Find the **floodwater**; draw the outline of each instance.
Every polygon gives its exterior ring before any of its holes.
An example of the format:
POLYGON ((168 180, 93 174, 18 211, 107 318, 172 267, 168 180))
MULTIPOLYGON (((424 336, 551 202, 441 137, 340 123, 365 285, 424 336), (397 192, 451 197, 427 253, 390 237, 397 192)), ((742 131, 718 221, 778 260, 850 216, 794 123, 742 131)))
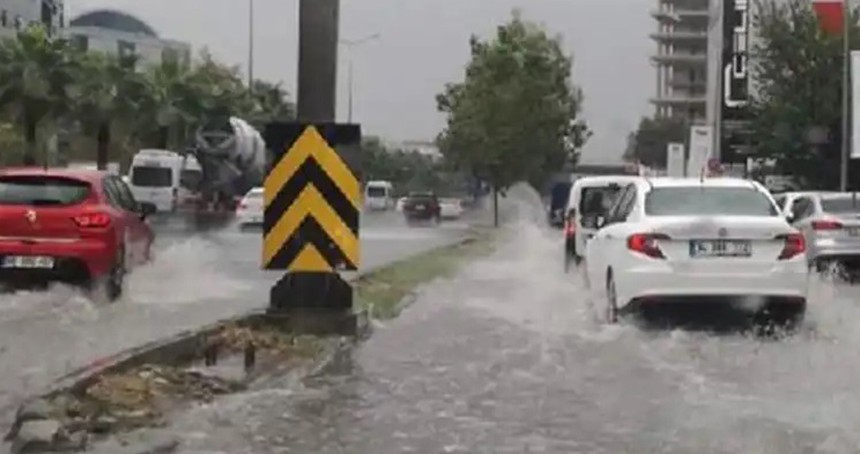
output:
MULTIPOLYGON (((261 231, 242 232, 235 226, 202 232, 183 223, 166 221, 156 224, 157 237, 153 262, 133 271, 127 278, 125 292, 120 300, 110 304, 95 302, 79 289, 58 285, 46 291, 24 291, 0 295, 0 416, 5 416, 7 425, 12 423, 11 414, 25 397, 42 392, 56 379, 103 357, 126 349, 267 306, 271 286, 283 273, 260 271, 261 231)), ((466 234, 467 226, 464 222, 447 223, 432 229, 411 229, 395 214, 381 214, 363 218, 362 233, 363 269, 371 269, 434 247, 455 242, 466 234)))
POLYGON ((520 196, 520 222, 512 222, 496 254, 466 266, 455 278, 432 282, 423 288, 417 301, 397 319, 378 326, 372 339, 355 350, 350 361, 325 374, 302 382, 285 379, 181 413, 170 428, 138 434, 141 439, 177 440, 180 453, 343 453, 366 454, 389 453, 691 453, 860 453, 860 343, 858 289, 816 280, 808 321, 798 334, 782 339, 763 339, 739 333, 721 334, 681 330, 645 331, 629 324, 607 325, 600 322, 600 303, 588 296, 578 275, 562 273, 559 233, 543 228, 531 197, 520 196))

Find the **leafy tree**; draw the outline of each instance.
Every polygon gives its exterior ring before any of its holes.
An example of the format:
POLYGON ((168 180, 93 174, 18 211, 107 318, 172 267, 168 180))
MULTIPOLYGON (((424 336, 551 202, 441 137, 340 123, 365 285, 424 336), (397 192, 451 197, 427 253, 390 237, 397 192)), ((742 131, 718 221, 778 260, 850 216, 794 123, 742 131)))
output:
POLYGON ((279 84, 274 84, 260 80, 255 80, 251 92, 251 97, 253 104, 253 110, 250 116, 250 121, 259 128, 266 123, 275 121, 278 122, 285 122, 294 121, 296 117, 296 107, 294 103, 290 101, 288 92, 279 84))
POLYGON ((113 123, 122 119, 133 118, 136 113, 140 112, 149 95, 149 87, 144 76, 134 70, 136 58, 118 58, 98 53, 91 53, 82 58, 81 73, 75 86, 76 90, 74 94, 76 118, 81 122, 84 131, 95 136, 97 147, 97 165, 99 169, 106 169, 108 163, 113 123))
POLYGON ((206 124, 211 122, 222 123, 226 116, 246 116, 253 112, 254 104, 247 89, 244 85, 238 67, 228 67, 220 64, 214 60, 208 52, 204 50, 201 55, 201 62, 191 71, 192 85, 196 91, 196 99, 200 103, 196 106, 199 123, 206 124))
POLYGON ((36 163, 37 134, 40 123, 44 120, 54 119, 67 112, 72 104, 70 90, 74 85, 76 71, 79 65, 78 55, 63 40, 51 38, 41 26, 30 26, 18 34, 17 39, 7 39, 0 42, 0 107, 7 111, 22 125, 26 147, 24 158, 25 164, 32 165, 36 163))
POLYGON ((447 160, 461 169, 489 182, 496 193, 519 181, 529 181, 538 186, 547 176, 567 163, 574 163, 589 134, 586 124, 580 119, 582 92, 571 83, 572 59, 564 54, 559 38, 552 38, 538 25, 522 20, 515 10, 512 19, 498 28, 494 39, 483 41, 473 35, 470 41, 471 57, 462 82, 447 84, 443 92, 437 96, 437 108, 447 115, 447 126, 438 139, 440 149, 447 160))
POLYGON ((686 143, 686 136, 689 129, 687 122, 681 119, 669 118, 642 118, 636 131, 628 137, 628 148, 625 154, 625 158, 634 159, 647 166, 665 168, 667 164, 667 144, 672 143, 686 143))
MULTIPOLYGON (((75 49, 62 40, 53 39, 37 26, 25 30, 16 37, 0 39, 0 120, 18 122, 26 147, 25 153, 20 155, 5 150, 0 160, 7 163, 22 159, 32 165, 36 160, 37 136, 50 134, 47 128, 39 134, 41 126, 59 127, 64 143, 74 144, 79 132, 96 139, 98 166, 106 166, 111 143, 118 144, 124 149, 135 150, 140 146, 182 150, 196 127, 233 115, 243 117, 259 125, 274 120, 292 119, 296 110, 284 90, 278 85, 256 80, 254 90, 248 90, 236 68, 219 64, 204 50, 197 64, 191 65, 178 59, 167 59, 156 65, 141 68, 137 59, 121 59, 97 52, 86 53, 75 49)), ((79 158, 89 157, 90 146, 80 142, 81 152, 70 151, 79 158)), ((5 138, 18 136, 4 133, 3 143, 15 143, 5 138)))
POLYGON ((187 134, 187 127, 196 120, 196 113, 199 109, 197 98, 199 91, 195 88, 196 81, 190 69, 179 61, 168 60, 149 68, 147 74, 149 89, 148 95, 144 101, 143 118, 137 126, 138 133, 145 137, 149 137, 154 131, 156 136, 155 140, 149 142, 156 147, 163 149, 169 149, 172 135, 175 143, 184 141, 187 134))
MULTIPOLYGON (((778 170, 796 177, 805 187, 834 188, 839 179, 840 147, 842 133, 841 120, 843 35, 824 32, 810 2, 803 0, 778 1, 764 0, 758 3, 753 15, 753 24, 761 39, 753 47, 754 98, 751 107, 752 118, 751 131, 755 139, 754 156, 763 159, 771 158, 776 160, 778 170)), ((860 30, 857 25, 858 14, 854 10, 850 22, 851 48, 857 48, 860 43, 860 30)))
POLYGON ((440 165, 427 156, 413 150, 391 149, 384 145, 379 138, 373 136, 363 137, 362 154, 362 168, 365 181, 376 180, 383 180, 392 182, 397 193, 404 193, 414 190, 433 190, 438 192, 446 188, 445 182, 442 177, 440 165))

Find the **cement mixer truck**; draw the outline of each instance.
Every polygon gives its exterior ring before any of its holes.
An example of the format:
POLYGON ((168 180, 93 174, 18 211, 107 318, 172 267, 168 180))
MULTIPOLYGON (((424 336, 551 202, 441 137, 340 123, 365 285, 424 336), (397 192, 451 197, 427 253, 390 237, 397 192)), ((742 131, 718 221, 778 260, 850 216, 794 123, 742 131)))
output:
POLYGON ((243 195, 254 187, 261 186, 265 176, 268 153, 261 133, 244 120, 234 116, 202 127, 196 133, 194 142, 187 151, 197 159, 202 169, 202 177, 196 185, 200 195, 201 209, 218 211, 225 210, 233 211, 243 195))

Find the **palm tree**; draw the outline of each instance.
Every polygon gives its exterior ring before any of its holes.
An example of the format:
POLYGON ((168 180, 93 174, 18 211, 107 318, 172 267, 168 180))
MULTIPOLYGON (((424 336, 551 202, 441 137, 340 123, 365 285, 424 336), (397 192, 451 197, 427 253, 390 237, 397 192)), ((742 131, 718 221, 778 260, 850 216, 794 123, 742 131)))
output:
POLYGON ((143 108, 150 96, 149 90, 150 86, 143 75, 134 70, 136 59, 132 57, 118 58, 99 53, 90 53, 83 57, 76 89, 75 110, 85 132, 94 135, 97 143, 97 167, 102 170, 107 168, 109 150, 112 136, 112 126, 114 122, 135 117, 143 108))
POLYGON ((0 106, 9 111, 23 127, 26 146, 24 157, 24 165, 36 165, 37 128, 43 120, 54 119, 68 111, 75 80, 74 76, 78 63, 79 54, 69 47, 64 40, 51 38, 41 26, 31 26, 18 34, 17 39, 6 39, 0 42, 0 106))
POLYGON ((294 121, 296 117, 296 105, 290 101, 288 92, 282 88, 281 84, 274 84, 260 80, 255 80, 251 94, 252 99, 254 103, 254 108, 251 118, 252 123, 259 126, 269 122, 287 122, 294 121))
POLYGON ((147 74, 147 78, 149 86, 149 95, 144 110, 144 117, 146 125, 141 125, 141 130, 154 129, 158 132, 155 146, 162 149, 169 149, 172 135, 177 142, 184 141, 188 126, 198 121, 200 114, 200 89, 195 86, 197 82, 194 77, 194 73, 184 64, 175 60, 165 60, 159 65, 153 66, 147 74))
POLYGON ((254 104, 238 72, 238 68, 225 66, 216 62, 205 50, 202 55, 202 62, 193 70, 194 87, 198 90, 197 95, 201 117, 199 121, 203 124, 213 123, 221 124, 227 117, 236 116, 246 117, 253 112, 254 104))

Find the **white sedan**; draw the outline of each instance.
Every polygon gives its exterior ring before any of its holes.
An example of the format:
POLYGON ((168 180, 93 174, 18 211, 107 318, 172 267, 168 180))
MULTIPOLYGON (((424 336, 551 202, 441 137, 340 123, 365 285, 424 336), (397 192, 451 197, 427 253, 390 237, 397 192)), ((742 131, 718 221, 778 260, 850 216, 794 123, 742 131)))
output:
POLYGON ((587 279, 592 291, 605 292, 607 322, 616 322, 620 311, 655 304, 682 303, 691 298, 733 302, 741 298, 763 305, 757 307, 757 313, 776 323, 795 325, 801 321, 805 312, 808 289, 808 270, 804 237, 787 223, 767 189, 755 182, 735 178, 693 179, 661 178, 641 178, 627 185, 605 217, 598 220, 601 228, 587 246, 586 257, 587 279))
POLYGON ((262 226, 263 222, 263 213, 264 209, 263 196, 263 187, 255 187, 248 192, 241 200, 238 205, 236 212, 236 217, 239 227, 242 228, 253 226, 262 226))
POLYGON ((441 218, 446 219, 459 219, 463 212, 462 204, 460 199, 456 198, 440 198, 440 214, 441 218))

